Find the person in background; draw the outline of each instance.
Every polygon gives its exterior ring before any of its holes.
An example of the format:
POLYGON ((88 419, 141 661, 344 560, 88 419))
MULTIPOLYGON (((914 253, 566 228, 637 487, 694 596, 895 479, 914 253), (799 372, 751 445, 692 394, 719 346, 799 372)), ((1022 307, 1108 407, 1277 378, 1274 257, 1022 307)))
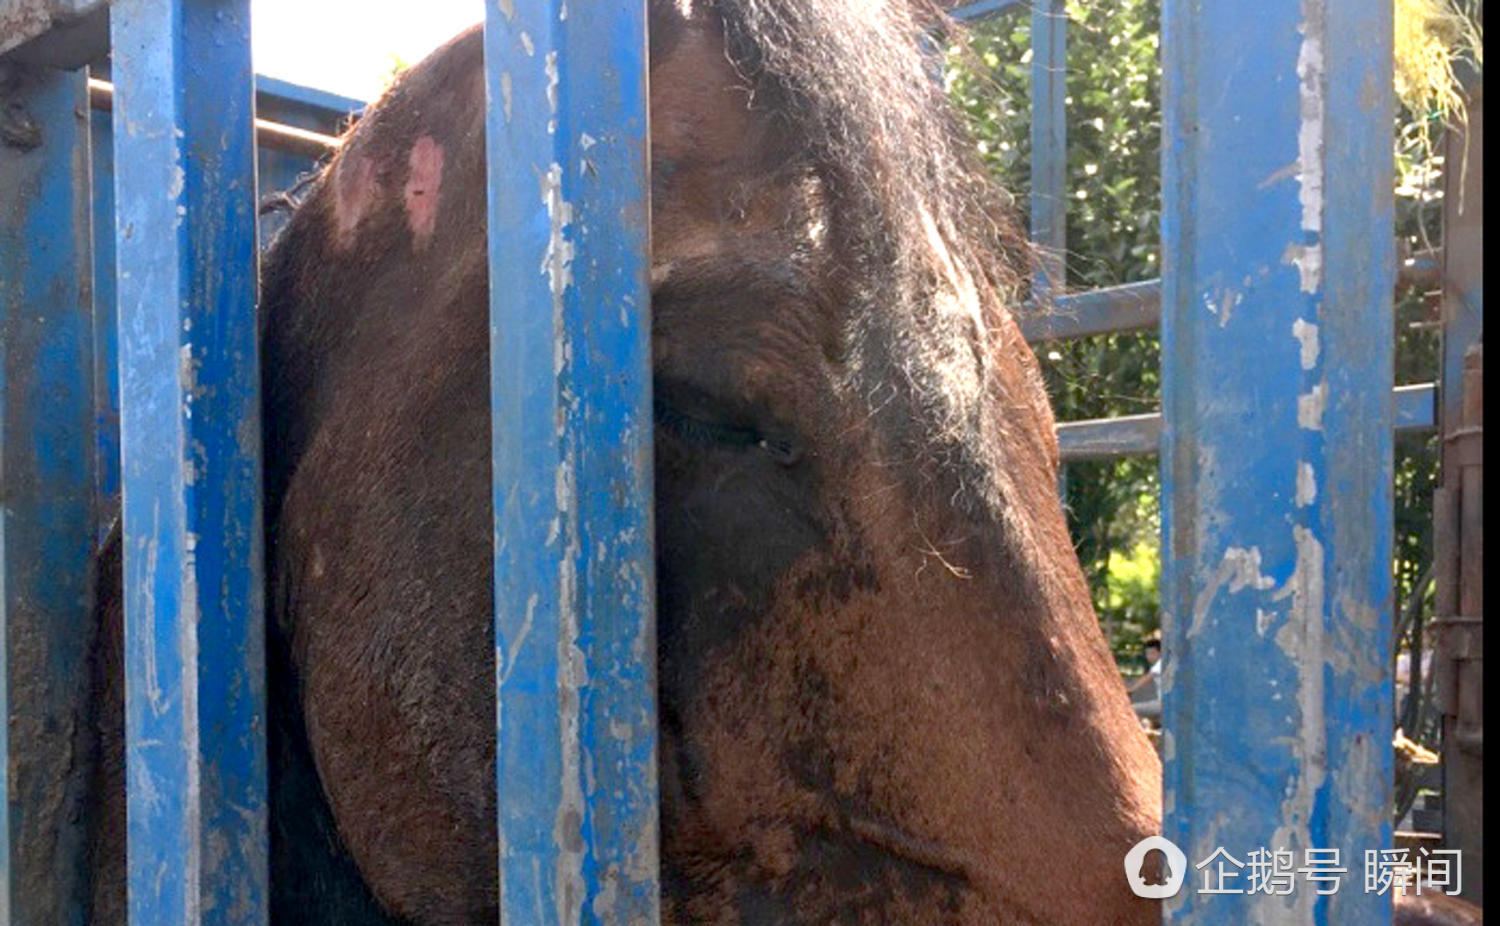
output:
POLYGON ((1143 652, 1149 670, 1127 687, 1127 692, 1131 695, 1135 712, 1141 717, 1156 720, 1160 718, 1162 710, 1161 688, 1162 658, 1161 640, 1154 636, 1144 643, 1143 652), (1150 691, 1143 700, 1134 701, 1134 694, 1150 685, 1150 691))

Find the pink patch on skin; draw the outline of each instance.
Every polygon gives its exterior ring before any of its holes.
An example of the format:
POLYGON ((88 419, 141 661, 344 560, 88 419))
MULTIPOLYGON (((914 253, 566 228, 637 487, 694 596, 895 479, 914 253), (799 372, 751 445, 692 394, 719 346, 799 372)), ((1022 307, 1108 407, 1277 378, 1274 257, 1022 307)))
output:
POLYGON ((338 242, 345 247, 351 245, 354 230, 374 202, 378 193, 378 186, 374 178, 374 165, 368 157, 354 156, 340 161, 334 179, 334 201, 333 205, 338 242))
POLYGON ((434 231, 439 203, 444 154, 442 146, 435 142, 431 136, 422 136, 412 147, 409 159, 409 174, 404 193, 404 198, 409 226, 418 245, 425 245, 434 231))

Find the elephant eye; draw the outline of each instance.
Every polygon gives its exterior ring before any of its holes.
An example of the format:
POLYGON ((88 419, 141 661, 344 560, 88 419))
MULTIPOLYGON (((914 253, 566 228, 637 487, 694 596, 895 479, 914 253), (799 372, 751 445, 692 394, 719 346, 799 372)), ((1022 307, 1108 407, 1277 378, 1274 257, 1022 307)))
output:
POLYGON ((740 427, 688 414, 658 398, 653 403, 655 421, 674 436, 693 443, 722 445, 736 447, 748 447, 764 442, 760 434, 755 428, 740 427))
POLYGON ((737 405, 731 400, 715 396, 695 386, 671 378, 658 378, 655 384, 653 403, 654 418, 657 425, 676 438, 694 444, 741 450, 756 448, 782 466, 790 466, 802 460, 803 448, 791 435, 776 427, 766 428, 760 422, 761 415, 751 409, 737 405))
POLYGON ((802 460, 802 448, 795 442, 782 438, 762 438, 758 443, 758 447, 765 452, 774 460, 784 466, 790 466, 802 460))

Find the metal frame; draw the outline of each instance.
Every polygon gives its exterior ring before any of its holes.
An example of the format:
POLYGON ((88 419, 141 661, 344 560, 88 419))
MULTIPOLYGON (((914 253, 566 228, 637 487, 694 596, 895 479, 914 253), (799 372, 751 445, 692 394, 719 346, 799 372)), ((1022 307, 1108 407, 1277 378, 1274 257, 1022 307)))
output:
MULTIPOLYGON (((0 774, 10 778, 0 843, 0 922, 84 923, 82 789, 71 731, 83 723, 87 650, 92 639, 91 556, 108 527, 101 515, 120 487, 120 369, 125 375, 126 535, 136 543, 125 568, 152 572, 155 583, 127 582, 139 595, 130 603, 132 680, 146 683, 134 692, 130 755, 134 922, 265 921, 265 839, 258 558, 259 468, 254 380, 255 180, 251 159, 248 23, 244 6, 121 1, 107 18, 100 3, 87 12, 90 28, 113 20, 122 132, 111 124, 115 87, 89 78, 80 64, 109 47, 107 41, 84 47, 76 19, 64 42, 41 30, 0 62, 8 130, 0 155, 0 199, 18 206, 0 218, 0 393, 4 490, 0 640, 6 652, 0 703, 0 774), (118 287, 116 273, 116 179, 122 193, 118 287), (123 322, 123 346, 117 340, 116 302, 123 322)), ((302 116, 303 129, 260 122, 261 157, 271 159, 270 183, 284 188, 337 140, 309 129, 334 128, 339 118, 318 109, 346 101, 298 96, 283 107, 302 116)), ((16 12, 0 3, 0 20, 16 12)))
MULTIPOLYGON (((0 512, 0 545, 5 551, 1 632, 8 649, 0 715, 15 718, 4 730, 0 774, 10 776, 0 856, 8 857, 0 900, 0 922, 81 923, 82 831, 79 803, 83 783, 70 770, 71 738, 57 732, 77 728, 88 673, 83 668, 92 630, 90 607, 91 535, 98 540, 109 530, 104 506, 119 493, 120 463, 112 104, 114 88, 77 71, 39 63, 32 44, 25 59, 0 61, 13 118, 34 120, 35 146, 0 146, 0 201, 17 206, 0 216, 0 363, 4 416, 0 421, 0 466, 9 503, 0 512)), ((307 135, 293 152, 262 149, 261 188, 288 187, 334 139, 307 135), (325 148, 305 144, 309 137, 325 138, 325 148)), ((331 100, 338 110, 317 112, 325 99, 289 95, 295 88, 262 81, 262 99, 276 93, 305 108, 304 128, 333 130, 354 101, 331 100)), ((262 127, 263 143, 294 134, 262 127)))
MULTIPOLYGON (((119 0, 112 9, 113 87, 73 72, 52 82, 75 93, 68 106, 43 93, 35 102, 51 121, 41 155, 0 166, 0 182, 28 183, 38 169, 53 179, 23 198, 37 208, 5 224, 5 259, 19 264, 4 303, 10 371, 35 360, 24 332, 50 335, 61 365, 4 380, 9 452, 33 454, 50 468, 34 486, 9 458, 5 483, 59 519, 4 519, 8 680, 80 680, 87 641, 89 559, 97 499, 124 484, 130 905, 132 922, 265 921, 267 895, 260 511, 255 330, 255 197, 248 14, 245 1, 119 0), (116 232, 96 256, 89 252, 89 167, 114 175, 114 195, 95 198, 93 216, 116 232), (24 669, 32 622, 73 647, 41 672, 24 669), (94 462, 114 456, 115 391, 90 379, 111 372, 119 349, 122 479, 94 462), (113 157, 87 145, 89 91, 96 108, 113 109, 113 157), (88 289, 94 262, 117 265, 93 318, 88 289), (35 293, 49 287, 59 308, 36 320, 35 293), (50 263, 32 252, 58 237, 50 263), (24 584, 46 576, 51 599, 24 584), (66 394, 78 411, 70 420, 57 401, 66 394), (76 546, 69 566, 55 538, 76 546), (70 442, 45 440, 51 425, 70 442), (34 414, 45 399, 53 419, 34 414), (50 224, 40 235, 28 215, 50 224)), ((501 274, 538 281, 515 300, 496 299, 496 382, 535 362, 546 368, 497 393, 497 492, 502 785, 511 794, 551 792, 555 801, 507 801, 501 819, 511 918, 529 919, 535 903, 556 898, 559 923, 585 912, 633 921, 657 919, 654 630, 649 378, 644 3, 595 20, 566 23, 556 2, 510 30, 497 5, 490 12, 490 80, 515 93, 516 119, 494 93, 490 142, 522 157, 505 159, 528 177, 497 177, 494 256, 501 274), (527 875, 544 863, 554 888, 526 896, 527 875), (538 198, 533 162, 554 185, 538 198)), ((47 774, 66 765, 31 747, 32 733, 15 728, 24 815, 11 819, 0 848, 8 876, 2 912, 30 921, 77 921, 80 892, 52 872, 35 836, 11 866, 12 840, 53 822, 23 782, 62 786, 47 774), (32 889, 40 871, 56 886, 54 902, 32 889)), ((260 141, 304 160, 337 144, 325 135, 259 122, 260 141)), ((10 702, 38 727, 66 728, 78 695, 38 705, 38 692, 9 688, 10 702)), ((59 857, 82 858, 65 820, 56 828, 59 857)))
MULTIPOLYGON (((1151 279, 1076 293, 1067 293, 1054 297, 1048 310, 1038 311, 1031 305, 1020 319, 1023 335, 1032 343, 1159 328, 1161 320, 1161 280, 1151 279)), ((1441 251, 1422 251, 1400 262, 1397 272, 1398 286, 1436 284, 1442 275, 1440 264, 1443 258, 1441 251)))
MULTIPOLYGON (((1159 454, 1162 416, 1159 412, 1139 415, 1060 422, 1056 427, 1062 457, 1069 462, 1082 462, 1159 454)), ((1394 428, 1397 433, 1431 431, 1435 426, 1434 412, 1438 391, 1432 383, 1396 387, 1392 392, 1394 407, 1394 428)))
MULTIPOLYGON (((1445 255, 1421 253, 1398 266, 1379 235, 1391 225, 1389 142, 1390 4, 1280 2, 1256 13, 1169 0, 1164 15, 1164 254, 1168 278, 1051 298, 1053 309, 1024 317, 1022 330, 1032 342, 1163 327, 1164 415, 1059 423, 1063 460, 1084 461, 1163 453, 1164 624, 1178 696, 1167 716, 1166 830, 1199 859, 1208 841, 1339 849, 1356 872, 1362 850, 1390 845, 1384 798, 1390 792, 1389 689, 1391 428, 1431 430, 1436 420, 1437 383, 1390 388, 1390 286, 1397 274, 1405 285, 1434 282, 1445 255), (1265 50, 1266 68, 1227 70, 1215 50, 1248 44, 1265 50), (1322 409, 1316 430, 1300 428, 1298 413, 1322 409), (1290 246, 1314 279, 1284 264, 1290 246)), ((1271 899, 1177 896, 1168 918, 1231 922, 1255 916, 1257 906, 1316 922, 1389 921, 1383 898, 1346 893, 1288 912, 1271 899)), ((1472 272, 1450 285, 1445 315, 1444 416, 1457 421, 1462 351, 1482 332, 1481 278, 1472 272)), ((1062 198, 1056 163, 1042 171, 1033 163, 1033 222, 1049 236, 1064 237, 1036 219, 1039 203, 1062 198)), ((1467 235, 1459 267, 1477 267, 1478 233, 1467 235)), ((954 14, 967 20, 1013 4, 961 6, 954 14)), ((1042 102, 1052 89, 1032 88, 1037 119, 1059 118, 1042 102)))
MULTIPOLYGON (((1019 318, 1024 337, 1033 343, 1154 329, 1161 325, 1161 279, 1152 279, 1075 293, 1063 291, 1063 255, 1066 248, 1066 146, 1065 73, 1067 17, 1055 0, 976 0, 951 9, 953 19, 970 23, 1025 9, 1030 10, 1034 40, 1033 55, 1031 187, 1030 207, 1034 240, 1041 248, 1043 268, 1038 287, 1047 308, 1029 307, 1019 318)), ((1059 423, 1058 432, 1064 462, 1081 462, 1157 454, 1158 414, 1059 423)), ((1435 383, 1396 388, 1393 395, 1397 405, 1396 427, 1403 431, 1435 428, 1437 414, 1431 403, 1438 397, 1435 383)), ((1400 285, 1431 284, 1441 278, 1442 252, 1425 250, 1394 264, 1400 285)))
MULTIPOLYGON (((88 558, 99 498, 111 491, 113 302, 120 302, 129 637, 132 921, 264 921, 266 891, 259 511, 254 330, 254 148, 246 0, 117 0, 113 20, 117 89, 114 142, 116 190, 94 198, 92 220, 118 235, 90 234, 87 92, 83 74, 41 70, 24 101, 38 116, 44 144, 0 153, 0 188, 23 207, 0 218, 0 452, 7 504, 0 514, 1 700, 0 775, 13 775, 0 842, 0 921, 78 922, 69 871, 81 848, 63 763, 39 741, 77 712, 88 619, 88 558)), ((1389 478, 1392 428, 1433 426, 1434 386, 1389 387, 1389 301, 1396 265, 1369 233, 1389 225, 1388 98, 1354 100, 1356 87, 1388 87, 1388 4, 1275 0, 1255 15, 1167 0, 1165 279, 1056 298, 1063 311, 1026 327, 1033 340, 1163 326, 1165 414, 1059 426, 1066 459, 1101 459, 1163 450, 1169 667, 1167 745, 1167 832, 1188 848, 1290 845, 1357 851, 1390 843, 1382 796, 1388 792, 1389 478), (1214 52, 1250 29, 1274 83, 1224 69, 1214 52)), ((559 1, 522 10, 489 0, 486 33, 492 273, 519 281, 514 293, 492 293, 499 783, 505 910, 524 921, 658 919, 648 311, 644 3, 567 19, 559 1)), ((1046 258, 1039 292, 1062 290, 1066 21, 1059 0, 1034 0, 1033 218, 1046 258)), ((1314 922, 1381 921, 1390 911, 1353 893, 1312 900, 1302 912, 1314 922)), ((9 60, 78 58, 78 36, 47 51, 52 20, 34 19, 9 60)), ((1171 916, 1236 921, 1277 899, 1199 904, 1180 894, 1171 916)), ((287 137, 298 158, 321 156, 333 140, 260 126, 262 141, 287 137)), ((96 22, 101 3, 0 0, 0 15, 66 6, 96 22)), ((963 20, 1019 8, 1018 0, 983 0, 953 10, 963 20)))

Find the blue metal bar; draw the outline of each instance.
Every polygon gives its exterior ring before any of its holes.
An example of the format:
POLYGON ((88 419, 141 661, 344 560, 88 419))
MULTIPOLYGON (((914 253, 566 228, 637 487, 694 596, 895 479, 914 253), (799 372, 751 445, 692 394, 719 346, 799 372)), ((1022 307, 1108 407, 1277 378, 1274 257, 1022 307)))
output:
MULTIPOLYGON (((1167 919, 1180 922, 1390 923, 1391 898, 1362 891, 1363 851, 1390 847, 1391 747, 1392 366, 1392 13, 1390 0, 1266 0, 1248 16, 1243 5, 1170 0, 1164 6, 1163 306, 1164 668, 1164 830, 1195 866, 1221 848, 1243 864, 1254 850, 1289 849, 1300 866, 1308 849, 1335 849, 1348 870, 1337 893, 1320 894, 1304 881, 1290 895, 1200 893, 1224 859, 1209 862, 1166 906, 1167 919)), ((1249 880, 1243 870, 1224 887, 1244 891, 1249 880)))
POLYGON ((300 127, 335 135, 351 115, 361 113, 367 105, 365 101, 259 74, 254 79, 257 98, 257 109, 259 117, 279 121, 288 121, 293 112, 309 117, 312 124, 305 124, 300 118, 292 123, 300 127))
MULTIPOLYGON (((1063 461, 1074 462, 1154 455, 1159 451, 1161 417, 1158 412, 1140 415, 1058 422, 1056 429, 1063 461)), ((1435 412, 1437 389, 1436 384, 1427 383, 1396 387, 1393 392, 1395 412, 1394 430, 1399 433, 1429 431, 1436 427, 1435 412)))
POLYGON ((1437 416, 1436 405, 1438 390, 1434 383, 1423 383, 1396 387, 1393 394, 1394 404, 1395 430, 1399 432, 1433 430, 1437 425, 1437 416))
POLYGON ((94 510, 91 368, 88 121, 78 115, 87 98, 84 74, 43 68, 7 69, 0 90, 12 119, 29 118, 36 127, 32 146, 0 144, 0 476, 0 764, 0 876, 0 923, 82 924, 83 837, 80 804, 82 789, 72 732, 79 726, 86 692, 86 650, 91 637, 90 589, 94 510))
POLYGON ((129 914, 132 924, 265 923, 267 916, 267 844, 260 438, 255 303, 256 288, 255 179, 249 0, 118 0, 112 8, 115 165, 124 547, 129 914))
POLYGON ((972 22, 995 16, 1023 6, 1028 0, 974 0, 955 7, 949 11, 949 15, 956 20, 966 22, 972 22))
MULTIPOLYGON (((1160 324, 1160 279, 1142 281, 1064 295, 1055 298, 1052 307, 1045 309, 1020 314, 1020 322, 1024 337, 1033 342, 1082 337, 1115 332, 1154 329, 1160 324)), ((1397 285, 1433 286, 1441 276, 1442 251, 1421 251, 1400 264, 1397 270, 1397 285)))
POLYGON ((101 542, 111 531, 120 485, 118 338, 114 220, 113 136, 110 112, 95 109, 90 112, 92 179, 93 335, 94 443, 97 463, 95 479, 97 507, 101 515, 95 528, 101 542))
POLYGON ((1051 294, 1060 293, 1065 286, 1067 137, 1066 132, 1066 34, 1067 18, 1063 0, 1032 0, 1031 27, 1032 56, 1031 71, 1031 186, 1030 199, 1032 240, 1040 249, 1040 267, 1034 288, 1043 301, 1051 294))
POLYGON ((1156 328, 1160 319, 1160 284, 1157 279, 1055 297, 1051 306, 1020 315, 1021 330, 1028 341, 1037 342, 1089 336, 1098 334, 1156 328))
MULTIPOLYGON (((323 158, 338 148, 339 139, 325 132, 337 132, 351 113, 338 110, 327 110, 257 91, 257 106, 268 101, 283 118, 292 118, 301 125, 274 123, 258 117, 255 121, 257 131, 258 201, 262 195, 292 188, 302 176, 314 170, 323 158)), ((111 229, 113 212, 112 184, 113 170, 110 121, 107 117, 98 121, 104 126, 95 145, 96 176, 102 178, 95 208, 98 229, 111 229)), ((118 422, 111 419, 107 409, 118 409, 117 395, 101 395, 101 443, 111 440, 114 452, 106 461, 118 456, 118 422)), ((105 240, 101 244, 98 266, 106 280, 99 285, 110 301, 103 303, 113 309, 114 242, 105 240)), ((114 371, 114 318, 101 313, 99 363, 114 371)), ((259 235, 262 245, 268 245, 290 216, 286 210, 276 210, 260 217, 259 235)), ((114 88, 108 81, 90 79, 90 100, 94 110, 108 112, 112 107, 114 88)), ((117 487, 119 480, 106 471, 101 485, 117 487)), ((109 238, 113 232, 99 236, 109 238)))
MULTIPOLYGON (((107 92, 95 81, 90 91, 93 179, 93 249, 95 437, 97 456, 97 495, 107 516, 97 525, 101 538, 112 526, 107 514, 119 489, 119 392, 115 276, 113 134, 111 120, 112 86, 107 92)), ((303 128, 334 133, 352 110, 324 109, 323 104, 362 106, 360 102, 257 76, 257 101, 270 100, 281 109, 301 108, 303 128)), ((258 200, 266 194, 285 190, 318 164, 314 158, 267 144, 268 138, 258 138, 257 165, 258 200)), ((260 217, 260 242, 266 245, 287 219, 285 212, 260 217)))
POLYGON ((658 899, 652 443, 649 347, 649 226, 645 0, 597 5, 584 16, 564 15, 564 0, 527 4, 486 0, 485 47, 488 95, 489 236, 491 293, 491 354, 496 587, 497 747, 502 920, 532 924, 658 922, 658 899))
POLYGON ((1062 460, 1069 462, 1078 462, 1157 454, 1161 424, 1161 414, 1151 413, 1141 415, 1059 422, 1056 429, 1062 460))
MULTIPOLYGON (((113 87, 93 80, 90 91, 93 177, 93 248, 95 433, 98 497, 106 503, 100 510, 107 513, 98 526, 101 538, 111 527, 107 514, 119 489, 119 412, 115 276, 113 134, 110 114, 113 87)), ((326 95, 287 83, 257 76, 257 100, 288 101, 282 108, 302 106, 303 128, 333 133, 350 112, 321 108, 321 102, 346 102, 360 107, 358 101, 326 95)), ((265 195, 287 189, 318 163, 307 154, 285 150, 268 137, 258 137, 257 164, 258 200, 265 195)), ((260 217, 260 241, 265 245, 285 222, 288 215, 280 212, 260 217)))

